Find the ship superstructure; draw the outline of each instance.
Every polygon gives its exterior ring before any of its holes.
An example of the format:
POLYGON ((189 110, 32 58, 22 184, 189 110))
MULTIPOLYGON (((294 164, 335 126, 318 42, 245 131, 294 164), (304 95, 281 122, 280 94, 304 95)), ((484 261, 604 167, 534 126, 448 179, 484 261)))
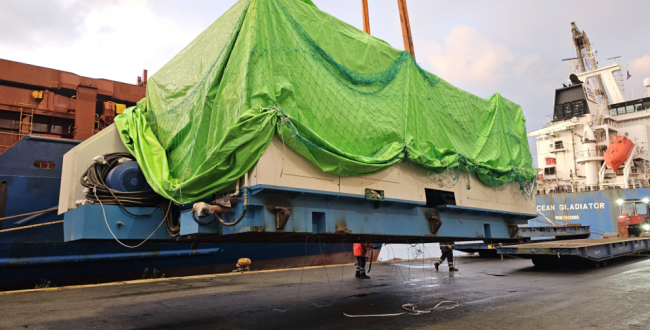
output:
MULTIPOLYGON (((622 68, 618 58, 612 58, 612 64, 600 66, 596 58, 596 52, 585 33, 572 23, 573 41, 578 55, 573 60, 574 71, 570 78, 571 84, 555 90, 553 115, 547 117, 547 126, 528 134, 537 138, 538 174, 537 194, 564 193, 647 187, 650 179, 650 154, 648 150, 648 142, 650 138, 650 93, 642 98, 627 101, 624 96, 622 68), (622 149, 612 156, 621 158, 622 165, 616 169, 607 165, 606 152, 609 146, 615 147, 624 142, 633 145, 630 152, 622 149)), ((644 85, 650 89, 650 79, 646 79, 644 85)))

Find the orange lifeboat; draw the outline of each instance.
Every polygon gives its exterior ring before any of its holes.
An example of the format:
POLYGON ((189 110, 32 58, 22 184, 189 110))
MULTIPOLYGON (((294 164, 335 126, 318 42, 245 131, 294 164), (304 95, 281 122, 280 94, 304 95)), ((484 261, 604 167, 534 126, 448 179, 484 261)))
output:
POLYGON ((610 143, 606 151, 604 156, 604 160, 609 167, 616 171, 620 166, 624 164, 632 152, 634 147, 634 143, 630 140, 624 136, 616 136, 611 138, 610 143))

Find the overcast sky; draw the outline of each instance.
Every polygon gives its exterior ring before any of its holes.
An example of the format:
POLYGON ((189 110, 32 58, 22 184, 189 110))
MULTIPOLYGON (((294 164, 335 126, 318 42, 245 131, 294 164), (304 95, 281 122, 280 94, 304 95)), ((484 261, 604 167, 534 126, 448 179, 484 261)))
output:
MULTIPOLYGON (((638 98, 644 93, 642 79, 650 76, 650 31, 649 25, 650 0, 622 1, 588 0, 582 1, 465 0, 461 1, 407 0, 417 61, 424 68, 457 86, 482 97, 488 97, 496 92, 521 105, 526 116, 529 132, 545 125, 545 116, 552 113, 553 90, 561 85, 571 72, 570 62, 562 62, 561 59, 575 56, 569 24, 574 20, 580 29, 585 30, 598 51, 600 65, 608 64, 607 57, 619 56, 632 76, 626 83, 625 92, 630 99, 633 89, 638 98)), ((64 70, 87 76, 134 83, 145 68, 151 75, 231 6, 237 0, 111 0, 107 1, 69 0, 0 0, 0 58, 64 70)), ((370 22, 372 34, 385 40, 396 48, 403 49, 397 4, 396 0, 370 0, 370 22)), ((362 23, 360 0, 313 0, 320 9, 361 29, 362 23)), ((534 141, 531 140, 532 153, 535 158, 534 141)))

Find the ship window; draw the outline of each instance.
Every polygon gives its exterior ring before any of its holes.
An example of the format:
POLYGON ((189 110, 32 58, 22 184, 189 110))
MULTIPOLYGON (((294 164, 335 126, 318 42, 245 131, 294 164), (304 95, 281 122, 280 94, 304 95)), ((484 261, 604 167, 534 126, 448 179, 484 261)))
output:
POLYGON ((547 175, 554 175, 556 174, 555 167, 549 167, 544 169, 544 174, 547 175))
POLYGON ((626 203, 621 205, 621 213, 623 214, 627 214, 628 216, 633 215, 635 210, 634 203, 626 203))
POLYGON ((613 141, 609 143, 612 145, 614 145, 616 143, 613 141))
POLYGON ((609 112, 611 116, 613 116, 617 115, 617 110, 615 109, 610 109, 609 112))
POLYGON ((646 109, 650 109, 650 101, 645 102, 643 104, 643 108, 646 109))
POLYGON ((646 215, 647 213, 647 204, 643 203, 635 203, 636 207, 636 213, 642 215, 646 215))
POLYGON ((37 168, 46 169, 54 169, 55 167, 55 163, 51 161, 44 161, 36 160, 38 161, 34 161, 33 166, 37 168))
POLYGON ((626 113, 625 112, 625 107, 620 107, 616 109, 618 110, 617 111, 619 115, 622 114, 626 113))
POLYGON ((634 107, 635 111, 639 111, 643 110, 643 104, 641 103, 637 104, 635 104, 634 107))
POLYGON ((634 112, 634 107, 633 105, 630 105, 626 106, 626 111, 627 113, 631 113, 634 112))
POLYGON ((556 141, 555 144, 555 149, 563 149, 563 141, 559 140, 561 141, 556 141))
POLYGON ((618 143, 622 143, 624 141, 620 140, 619 139, 618 143))

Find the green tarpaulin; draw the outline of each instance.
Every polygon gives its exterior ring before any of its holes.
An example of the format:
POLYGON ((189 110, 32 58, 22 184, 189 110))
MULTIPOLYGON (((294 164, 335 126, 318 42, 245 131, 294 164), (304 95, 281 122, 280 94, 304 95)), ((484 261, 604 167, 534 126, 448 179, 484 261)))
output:
POLYGON ((520 107, 497 94, 486 100, 456 88, 440 78, 421 69, 407 52, 395 48, 321 11, 309 1, 289 0, 241 0, 148 80, 146 98, 115 119, 125 145, 137 159, 149 183, 157 193, 178 202, 192 202, 225 188, 249 170, 264 153, 274 134, 282 138, 287 146, 311 161, 324 171, 344 176, 357 176, 379 172, 405 159, 419 165, 427 171, 438 173, 454 168, 476 173, 482 182, 493 187, 517 180, 523 187, 530 186, 535 177, 525 131, 525 120, 520 107))

